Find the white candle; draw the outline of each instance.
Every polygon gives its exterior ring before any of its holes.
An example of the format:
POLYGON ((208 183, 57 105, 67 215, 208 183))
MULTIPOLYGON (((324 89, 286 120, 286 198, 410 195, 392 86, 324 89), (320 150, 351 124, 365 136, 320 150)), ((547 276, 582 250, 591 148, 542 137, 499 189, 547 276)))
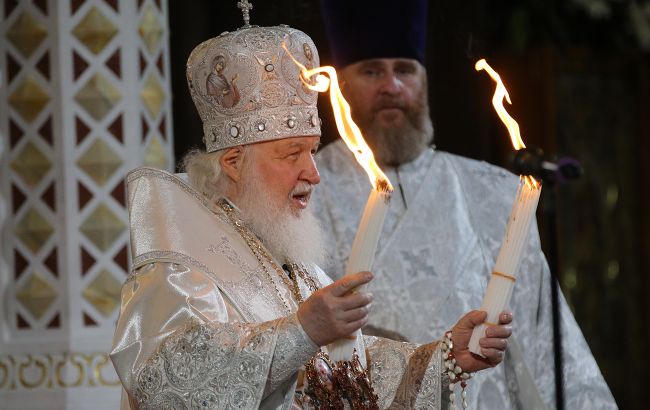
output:
MULTIPOLYGON (((350 106, 344 98, 338 83, 337 74, 333 67, 325 66, 308 70, 294 58, 295 63, 299 66, 306 86, 315 91, 324 92, 329 88, 331 102, 338 131, 355 158, 367 173, 373 188, 370 194, 355 237, 346 269, 346 275, 371 269, 379 238, 387 211, 391 194, 393 189, 391 183, 378 165, 370 148, 363 138, 361 131, 352 118, 350 106), (328 77, 319 73, 326 73, 328 77)), ((358 331, 348 337, 328 345, 328 354, 334 362, 342 360, 348 361, 352 358, 357 339, 361 337, 362 332, 358 331)), ((361 363, 365 363, 365 351, 358 352, 361 363)))
POLYGON ((498 316, 508 305, 520 266, 522 254, 528 239, 531 222, 534 218, 541 191, 541 185, 530 182, 530 177, 521 176, 517 195, 508 222, 503 242, 492 273, 480 311, 486 311, 488 315, 485 322, 474 329, 469 344, 469 350, 478 355, 483 356, 479 344, 479 339, 485 336, 487 326, 498 324, 498 316))
POLYGON ((346 275, 362 271, 369 271, 372 266, 379 238, 388 209, 391 196, 391 192, 380 188, 378 189, 372 189, 369 196, 352 246, 351 251, 346 267, 346 275))
MULTIPOLYGON (((352 246, 351 251, 346 267, 346 276, 361 271, 370 271, 372 266, 384 220, 388 210, 392 191, 388 190, 386 184, 377 183, 377 189, 373 188, 369 196, 352 246)), ((335 362, 341 360, 351 360, 356 340, 362 332, 359 330, 348 338, 339 340, 328 345, 328 353, 331 360, 335 362)), ((355 291, 361 290, 362 286, 355 291)))

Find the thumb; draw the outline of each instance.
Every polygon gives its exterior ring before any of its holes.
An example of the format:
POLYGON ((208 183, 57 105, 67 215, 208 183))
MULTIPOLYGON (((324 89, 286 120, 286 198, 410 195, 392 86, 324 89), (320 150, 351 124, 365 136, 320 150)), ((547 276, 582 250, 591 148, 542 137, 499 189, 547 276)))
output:
POLYGON ((469 331, 473 330, 475 327, 483 323, 487 317, 487 312, 483 311, 473 310, 468 313, 462 317, 459 321, 457 325, 458 330, 462 330, 469 331))
POLYGON ((330 285, 333 296, 342 296, 359 286, 368 283, 373 277, 372 273, 368 271, 363 271, 344 276, 343 278, 335 282, 330 285))

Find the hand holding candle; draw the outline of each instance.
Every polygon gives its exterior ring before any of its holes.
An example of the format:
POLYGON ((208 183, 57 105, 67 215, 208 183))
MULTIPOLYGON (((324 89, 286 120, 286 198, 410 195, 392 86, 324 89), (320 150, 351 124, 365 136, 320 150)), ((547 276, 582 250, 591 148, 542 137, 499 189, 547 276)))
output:
MULTIPOLYGON (((331 104, 333 108, 338 131, 348 147, 368 175, 373 188, 371 191, 354 240, 346 268, 346 276, 358 272, 371 270, 379 238, 388 208, 393 187, 374 159, 374 155, 364 139, 359 128, 352 120, 350 106, 344 98, 339 86, 336 72, 333 67, 328 66, 320 67, 308 70, 294 59, 296 63, 301 69, 301 75, 305 84, 311 89, 321 92, 325 91, 329 88, 331 104)), ((360 335, 358 331, 348 339, 342 339, 327 346, 331 361, 348 360, 352 358, 356 338, 360 335)))
MULTIPOLYGON (((522 256, 529 234, 530 226, 534 218, 541 191, 541 185, 532 176, 520 176, 519 187, 507 225, 503 242, 492 273, 482 305, 480 309, 487 312, 487 318, 484 323, 475 328, 469 343, 469 351, 482 356, 480 350, 479 341, 485 334, 486 327, 497 323, 499 314, 503 311, 509 302, 518 272, 522 256)), ((514 147, 518 150, 525 147, 519 133, 519 127, 515 120, 508 114, 503 105, 504 97, 510 104, 510 98, 499 76, 483 59, 476 63, 476 70, 485 69, 497 84, 492 102, 499 116, 508 129, 514 147)))

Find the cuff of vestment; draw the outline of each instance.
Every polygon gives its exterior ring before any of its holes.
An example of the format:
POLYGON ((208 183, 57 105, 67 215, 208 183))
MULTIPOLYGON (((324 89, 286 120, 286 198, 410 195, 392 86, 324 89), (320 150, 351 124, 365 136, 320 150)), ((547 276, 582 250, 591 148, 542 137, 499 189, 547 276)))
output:
POLYGON ((298 329, 306 343, 308 343, 310 346, 316 350, 320 349, 320 346, 314 342, 304 329, 299 319, 298 318, 297 312, 295 313, 289 317, 289 320, 293 322, 297 325, 298 329))

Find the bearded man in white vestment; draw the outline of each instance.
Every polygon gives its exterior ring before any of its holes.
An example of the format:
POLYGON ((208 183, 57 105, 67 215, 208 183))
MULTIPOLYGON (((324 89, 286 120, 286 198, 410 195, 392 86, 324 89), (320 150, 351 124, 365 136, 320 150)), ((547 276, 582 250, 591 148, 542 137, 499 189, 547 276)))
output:
MULTIPOLYGON (((367 330, 381 328, 383 334, 398 334, 406 340, 419 343, 429 340, 453 324, 460 313, 480 306, 500 247, 517 188, 519 178, 500 168, 433 149, 433 128, 429 113, 425 61, 424 57, 427 11, 427 1, 378 2, 327 0, 322 3, 331 48, 345 98, 350 104, 353 117, 395 189, 379 243, 374 272, 376 279, 369 285, 374 301, 367 330)), ((467 394, 479 409, 555 407, 555 397, 550 292, 550 276, 535 224, 531 231, 510 305, 517 322, 504 365, 494 371, 478 374, 467 394)), ((333 250, 328 272, 337 279, 343 275, 350 248, 370 189, 365 174, 340 140, 322 148, 316 158, 323 181, 312 200, 326 232, 327 248, 333 250)), ((561 298, 564 370, 564 396, 567 409, 614 409, 616 404, 565 301, 561 298)))
POLYGON ((287 27, 246 27, 199 44, 189 57, 187 72, 190 91, 204 124, 206 151, 194 151, 184 160, 189 180, 150 167, 133 170, 127 178, 133 269, 122 290, 121 307, 111 357, 125 391, 124 408, 346 408, 365 409, 394 407, 440 409, 449 394, 449 383, 465 384, 464 374, 496 366, 502 359, 510 332, 511 314, 502 313, 499 325, 491 327, 481 342, 483 359, 470 353, 466 347, 473 328, 484 320, 486 313, 475 311, 465 314, 440 343, 443 333, 420 345, 358 335, 351 370, 328 361, 326 345, 354 333, 366 323, 372 295, 354 288, 371 282, 371 272, 359 272, 334 282, 317 266, 323 259, 320 228, 309 207, 311 192, 321 179, 312 158, 321 140, 315 93, 305 90, 290 52, 299 62, 319 64, 315 46, 306 34, 287 27), (241 99, 232 107, 225 107, 209 95, 205 80, 216 57, 223 61, 227 77, 237 75, 241 99), (335 370, 344 370, 342 378, 335 370))

